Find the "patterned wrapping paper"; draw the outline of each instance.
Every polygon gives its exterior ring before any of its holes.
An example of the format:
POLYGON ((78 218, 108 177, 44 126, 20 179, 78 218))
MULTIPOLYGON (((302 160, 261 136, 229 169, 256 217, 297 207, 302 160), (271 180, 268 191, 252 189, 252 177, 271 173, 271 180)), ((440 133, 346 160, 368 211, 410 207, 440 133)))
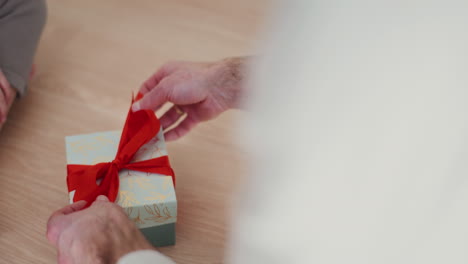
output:
MULTIPOLYGON (((120 183, 119 194, 116 203, 122 207, 132 221, 141 229, 175 223, 177 216, 177 202, 173 182, 171 176, 127 170, 123 170, 119 172, 120 183)), ((66 142, 67 164, 76 164, 91 165, 102 162, 109 162, 113 160, 117 151, 120 138, 120 131, 111 131, 80 135, 66 137, 66 142)), ((145 160, 167 155, 167 153, 162 130, 161 130, 156 137, 139 149, 132 162, 145 160)), ((70 203, 72 203, 75 190, 70 192, 70 203)))

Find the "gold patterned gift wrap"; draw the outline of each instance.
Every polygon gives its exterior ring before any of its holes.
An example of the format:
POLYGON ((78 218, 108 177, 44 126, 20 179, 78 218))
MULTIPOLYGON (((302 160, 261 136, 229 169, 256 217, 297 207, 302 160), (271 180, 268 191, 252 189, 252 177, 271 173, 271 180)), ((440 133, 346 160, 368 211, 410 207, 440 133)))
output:
MULTIPOLYGON (((121 170, 119 173, 120 182, 118 195, 116 203, 122 207, 128 216, 154 246, 163 246, 175 244, 175 225, 177 217, 177 202, 172 177, 164 175, 127 170, 121 170)), ((72 136, 66 137, 66 145, 67 163, 72 164, 93 165, 102 162, 111 162, 114 158, 118 148, 120 137, 120 131, 113 131, 109 132, 104 132, 72 136)), ((133 162, 146 160, 167 155, 162 129, 154 138, 140 148, 134 157, 133 162)), ((70 203, 72 203, 75 191, 70 191, 70 203)))

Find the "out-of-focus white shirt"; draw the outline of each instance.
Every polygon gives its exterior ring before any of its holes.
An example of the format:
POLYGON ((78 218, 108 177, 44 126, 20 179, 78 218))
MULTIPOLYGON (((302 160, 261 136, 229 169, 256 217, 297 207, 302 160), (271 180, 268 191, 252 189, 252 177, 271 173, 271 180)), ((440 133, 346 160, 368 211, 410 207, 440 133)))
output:
MULTIPOLYGON (((312 263, 316 264, 375 263, 468 263, 468 1, 416 1, 412 0, 370 1, 297 0, 281 2, 261 52, 262 56, 255 66, 251 89, 249 120, 242 124, 243 138, 248 138, 246 145, 251 154, 251 172, 239 202, 226 262, 239 264, 312 263)), ((128 263, 145 263, 137 260, 128 263)))

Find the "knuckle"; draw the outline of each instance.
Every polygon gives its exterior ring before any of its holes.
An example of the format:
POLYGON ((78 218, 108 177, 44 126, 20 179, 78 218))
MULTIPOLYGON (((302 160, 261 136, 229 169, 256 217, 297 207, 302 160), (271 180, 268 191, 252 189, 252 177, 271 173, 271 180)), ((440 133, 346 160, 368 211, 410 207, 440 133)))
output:
POLYGON ((47 233, 52 232, 57 228, 57 223, 60 218, 59 217, 55 212, 48 220, 47 223, 47 233))
POLYGON ((115 215, 119 217, 125 217, 126 219, 126 215, 123 209, 124 208, 119 207, 121 206, 115 205, 113 207, 114 209, 113 210, 115 215))
POLYGON ((140 90, 145 92, 149 92, 151 89, 150 84, 149 86, 148 81, 145 82, 141 85, 140 90))
POLYGON ((65 231, 60 229, 58 225, 53 225, 49 227, 48 227, 46 232, 46 236, 49 242, 50 242, 55 245, 55 244, 60 243, 63 233, 67 233, 65 231))
POLYGON ((112 209, 108 212, 111 219, 117 223, 121 224, 127 221, 129 221, 127 216, 124 212, 123 209, 117 206, 116 207, 112 207, 112 209))
POLYGON ((47 231, 48 233, 49 229, 53 228, 54 224, 54 220, 55 218, 53 214, 48 220, 46 225, 47 227, 47 231))
POLYGON ((13 94, 10 87, 6 87, 5 90, 5 99, 8 105, 10 103, 13 98, 13 94))
POLYGON ((111 202, 103 204, 104 209, 109 213, 113 215, 121 213, 121 207, 113 203, 109 203, 111 202))
POLYGON ((46 236, 49 241, 52 242, 55 240, 56 235, 58 232, 58 230, 56 226, 48 226, 46 232, 46 236))

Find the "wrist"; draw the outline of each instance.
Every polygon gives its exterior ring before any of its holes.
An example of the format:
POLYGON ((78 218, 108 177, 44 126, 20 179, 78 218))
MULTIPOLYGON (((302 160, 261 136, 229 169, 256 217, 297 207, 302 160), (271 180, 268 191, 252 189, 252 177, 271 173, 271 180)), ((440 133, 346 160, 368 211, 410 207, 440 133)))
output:
POLYGON ((126 217, 121 214, 115 214, 110 220, 110 225, 115 228, 111 235, 111 241, 113 242, 113 246, 109 248, 113 251, 108 255, 113 257, 111 263, 115 263, 121 258, 125 255, 135 251, 144 250, 156 250, 146 239, 143 235, 136 227, 132 222, 131 224, 126 217))
POLYGON ((239 108, 245 96, 245 81, 247 69, 247 57, 233 57, 231 58, 227 58, 215 63, 215 76, 218 76, 218 80, 216 86, 222 89, 222 93, 226 102, 225 103, 228 108, 239 108))

